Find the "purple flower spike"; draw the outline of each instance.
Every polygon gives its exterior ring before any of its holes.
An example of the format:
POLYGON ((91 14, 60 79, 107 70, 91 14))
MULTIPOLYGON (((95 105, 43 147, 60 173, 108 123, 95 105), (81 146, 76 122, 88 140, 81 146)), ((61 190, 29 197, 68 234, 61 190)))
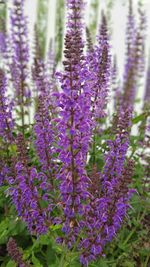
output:
POLYGON ((110 72, 111 66, 110 47, 108 33, 106 17, 102 11, 102 19, 101 24, 99 29, 99 33, 97 37, 97 45, 93 48, 88 50, 87 57, 87 59, 89 66, 90 75, 93 83, 92 89, 92 116, 96 119, 103 118, 105 114, 105 109, 107 101, 109 84, 111 71, 110 72))
POLYGON ((28 109, 27 107, 30 106, 31 102, 31 88, 29 88, 29 56, 30 58, 29 51, 28 33, 27 24, 27 19, 24 14, 24 0, 13 0, 13 6, 10 11, 11 28, 11 32, 12 56, 12 64, 11 68, 12 72, 12 76, 13 84, 15 89, 14 96, 14 100, 16 104, 20 107, 20 114, 22 125, 22 130, 24 133, 25 117, 25 113, 27 113, 28 109))
POLYGON ((95 166, 93 167, 93 171, 90 177, 91 178, 90 195, 89 202, 84 208, 84 218, 82 224, 86 232, 86 238, 81 239, 79 247, 82 251, 80 259, 83 265, 84 266, 88 266, 88 263, 96 259, 98 255, 102 255, 106 244, 112 240, 116 235, 121 226, 125 216, 129 207, 128 203, 132 193, 128 187, 131 182, 131 178, 133 173, 134 164, 132 161, 128 161, 126 167, 125 164, 126 156, 129 145, 129 141, 128 128, 130 126, 131 114, 132 114, 130 109, 124 111, 122 108, 118 121, 117 132, 115 140, 108 141, 109 150, 105 157, 105 163, 104 168, 102 173, 98 173, 95 166))
POLYGON ((144 66, 144 60, 145 44, 144 46, 145 38, 145 33, 146 23, 145 14, 141 7, 139 5, 139 23, 138 27, 135 23, 135 20, 132 8, 132 1, 130 1, 129 8, 129 14, 127 24, 127 46, 126 61, 124 73, 123 94, 123 102, 126 102, 127 105, 133 106, 133 104, 135 100, 136 94, 136 90, 138 83, 138 79, 142 77, 143 76, 144 66))
POLYGON ((5 154, 6 146, 10 145, 11 144, 13 140, 13 136, 12 132, 14 127, 14 123, 12 117, 12 108, 8 98, 6 98, 6 89, 7 81, 4 73, 0 68, 0 139, 1 151, 3 151, 3 154, 1 155, 0 170, 0 185, 2 185, 9 168, 7 163, 9 162, 9 159, 7 155, 5 159, 5 154))
POLYGON ((150 101, 150 63, 149 61, 148 69, 147 69, 146 84, 145 90, 144 101, 149 103, 150 101))
POLYGON ((8 174, 7 180, 10 187, 8 190, 8 194, 11 196, 13 204, 15 205, 18 214, 27 225, 30 232, 37 235, 45 234, 48 230, 48 228, 51 223, 51 218, 50 216, 52 208, 52 201, 47 193, 51 191, 51 186, 48 180, 46 175, 43 173, 38 173, 36 168, 28 166, 29 162, 28 161, 27 151, 24 139, 21 134, 17 136, 18 158, 17 164, 14 159, 14 164, 12 165, 11 174, 11 178, 8 174), (44 204, 46 199, 46 208, 42 208, 42 201, 44 204), (38 192, 42 190, 42 194, 38 192))
POLYGON ((23 254, 19 247, 17 246, 16 241, 12 238, 10 238, 7 244, 7 247, 8 253, 12 260, 20 267, 30 267, 30 265, 26 262, 23 260, 23 254))
POLYGON ((64 52, 65 56, 64 65, 64 73, 59 74, 59 78, 62 90, 64 90, 59 94, 58 105, 60 108, 60 117, 58 121, 59 139, 58 144, 61 148, 61 152, 58 156, 62 163, 62 167, 58 176, 60 183, 60 188, 62 199, 64 206, 64 223, 63 230, 68 237, 68 244, 74 243, 73 235, 76 237, 78 233, 80 217, 83 213, 83 206, 82 202, 85 201, 88 195, 87 191, 88 179, 85 168, 89 143, 91 136, 91 112, 90 107, 91 99, 91 93, 89 83, 88 84, 89 78, 87 64, 83 53, 84 45, 82 38, 83 29, 82 18, 82 11, 85 3, 81 0, 67 0, 68 14, 67 31, 65 39, 65 48, 64 52))
POLYGON ((54 129, 54 124, 53 126, 51 115, 49 111, 50 107, 48 96, 44 95, 40 95, 38 101, 38 110, 35 116, 36 124, 35 122, 34 130, 36 134, 35 146, 39 157, 43 173, 44 172, 50 180, 52 186, 54 181, 54 176, 56 175, 55 171, 53 158, 54 148, 54 140, 55 142, 54 133, 56 136, 56 132, 54 129))
POLYGON ((11 106, 6 97, 6 78, 4 73, 0 68, 0 136, 6 140, 4 141, 8 141, 11 142, 13 138, 12 133, 13 126, 12 113, 11 106))

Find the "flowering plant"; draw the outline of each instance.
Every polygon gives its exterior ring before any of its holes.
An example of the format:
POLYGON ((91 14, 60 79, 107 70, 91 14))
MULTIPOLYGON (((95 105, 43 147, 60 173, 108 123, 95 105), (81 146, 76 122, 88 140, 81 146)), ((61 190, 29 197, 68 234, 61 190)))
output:
MULTIPOLYGON (((101 12, 101 20, 97 36, 96 43, 94 43, 90 34, 90 30, 85 28, 84 19, 85 2, 81 0, 66 0, 67 18, 64 42, 64 57, 62 70, 56 66, 54 45, 50 46, 46 60, 41 57, 37 28, 35 26, 35 47, 33 55, 30 50, 27 19, 24 12, 24 0, 13 0, 13 5, 10 11, 11 31, 3 33, 3 37, 6 41, 2 54, 4 70, 0 69, 0 152, 1 156, 0 169, 0 180, 4 218, 10 217, 13 222, 21 227, 20 234, 28 237, 29 244, 34 243, 29 249, 22 252, 17 245, 12 231, 8 231, 6 238, 8 254, 12 259, 9 264, 4 258, 4 265, 21 266, 74 266, 74 262, 79 266, 89 266, 98 260, 105 260, 107 249, 114 242, 120 230, 128 220, 128 212, 132 213, 133 206, 130 202, 132 197, 139 200, 141 194, 146 204, 149 195, 147 191, 149 174, 148 169, 149 156, 146 150, 149 146, 149 95, 150 88, 148 67, 146 88, 142 114, 135 117, 134 105, 139 81, 143 75, 145 63, 144 53, 145 49, 145 14, 139 5, 139 23, 136 23, 132 7, 132 2, 129 3, 129 13, 127 21, 126 53, 124 76, 122 84, 117 84, 117 63, 113 59, 107 15, 101 12), (54 263, 46 263, 49 251, 56 249, 54 263), (140 123, 138 136, 132 135, 132 125, 140 123), (114 111, 109 117, 107 106, 112 100, 114 104, 114 111), (44 256, 36 257, 36 249, 43 245, 40 252, 44 256), (138 167, 143 175, 139 183, 136 182, 138 178, 138 167), (114 99, 110 99, 110 90, 114 90, 114 99), (13 89, 9 96, 9 88, 13 89), (3 202, 7 201, 6 207, 3 202), (85 41, 85 32, 87 36, 85 41)), ((140 216, 140 220, 147 218, 147 210, 140 216)), ((145 261, 150 261, 147 256, 145 261)))

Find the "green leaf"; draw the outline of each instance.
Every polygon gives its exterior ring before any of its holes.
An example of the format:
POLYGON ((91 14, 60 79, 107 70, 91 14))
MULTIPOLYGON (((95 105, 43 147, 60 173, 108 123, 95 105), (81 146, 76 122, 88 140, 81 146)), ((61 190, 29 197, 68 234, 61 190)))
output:
POLYGON ((50 237, 48 235, 44 235, 40 237, 40 243, 43 245, 49 245, 51 242, 50 237))
POLYGON ((52 266, 49 264, 55 263, 56 259, 56 257, 54 249, 50 246, 47 247, 46 255, 46 259, 48 266, 52 266))
POLYGON ((28 248, 29 249, 24 250, 24 258, 25 260, 29 258, 31 256, 32 252, 33 251, 32 246, 28 248))
POLYGON ((17 220, 9 220, 9 226, 8 224, 9 230, 9 234, 12 235, 17 235, 21 234, 26 230, 26 226, 25 223, 21 222, 23 221, 17 220))
POLYGON ((91 267, 109 267, 109 266, 106 261, 105 259, 100 259, 98 262, 91 264, 91 267))
POLYGON ((128 246, 125 244, 119 243, 118 246, 121 250, 126 251, 128 250, 128 246))
POLYGON ((9 147, 10 154, 11 152, 12 154, 15 153, 16 155, 17 148, 16 144, 11 144, 9 147))
POLYGON ((4 219, 0 224, 0 235, 2 233, 3 235, 4 230, 6 230, 8 228, 9 222, 8 218, 4 219))
POLYGON ((43 267, 40 262, 35 256, 33 252, 32 255, 32 264, 33 262, 34 266, 39 267, 43 267))
POLYGON ((15 262, 11 260, 7 263, 6 267, 16 267, 17 266, 15 262))
POLYGON ((4 219, 0 224, 0 244, 4 244, 6 242, 8 235, 9 230, 7 229, 9 229, 8 224, 9 226, 9 222, 8 218, 6 219, 4 219))
POLYGON ((51 225, 50 228, 53 232, 54 231, 58 230, 62 228, 62 225, 60 224, 56 225, 51 225))
POLYGON ((133 262, 129 261, 125 261, 122 266, 123 267, 128 267, 126 266, 131 267, 135 267, 135 264, 133 262))
POLYGON ((141 114, 136 117, 132 119, 132 123, 134 124, 138 124, 137 123, 144 120, 145 118, 145 114, 141 114))

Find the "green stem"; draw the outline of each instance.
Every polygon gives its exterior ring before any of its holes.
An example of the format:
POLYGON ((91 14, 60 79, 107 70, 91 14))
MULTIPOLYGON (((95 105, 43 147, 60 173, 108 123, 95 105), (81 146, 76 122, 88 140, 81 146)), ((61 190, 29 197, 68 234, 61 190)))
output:
POLYGON ((135 232, 137 227, 135 227, 130 233, 124 242, 123 245, 126 245, 132 236, 135 232))
POLYGON ((60 264, 59 262, 59 267, 64 267, 65 265, 65 255, 64 254, 66 253, 63 253, 61 257, 60 264))
POLYGON ((147 256, 145 261, 143 267, 148 267, 148 265, 150 257, 150 252, 147 256))
MULTIPOLYGON (((124 245, 126 245, 132 236, 135 232, 137 228, 137 226, 134 228, 133 229, 127 237, 123 244, 124 245)), ((140 218, 140 211, 137 217, 137 222, 139 222, 140 223, 144 217, 146 212, 145 210, 144 210, 140 218)))
POLYGON ((96 137, 94 133, 93 142, 93 165, 95 165, 96 161, 96 137))

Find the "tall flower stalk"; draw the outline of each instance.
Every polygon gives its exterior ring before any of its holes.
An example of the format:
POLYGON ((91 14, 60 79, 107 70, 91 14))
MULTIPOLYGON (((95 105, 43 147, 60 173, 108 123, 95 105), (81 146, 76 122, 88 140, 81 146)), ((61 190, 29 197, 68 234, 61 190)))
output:
POLYGON ((93 98, 93 108, 92 112, 95 117, 95 119, 99 119, 103 117, 104 115, 104 110, 106 106, 106 100, 107 102, 109 84, 110 76, 110 69, 111 65, 110 58, 110 47, 108 34, 107 21, 105 16, 103 12, 102 11, 102 15, 101 24, 99 29, 99 33, 97 37, 97 45, 95 49, 95 58, 93 58, 97 61, 95 64, 95 69, 93 69, 93 72, 96 72, 96 80, 95 78, 96 83, 94 87, 93 98))
POLYGON ((96 158, 95 159, 96 149, 96 134, 99 134, 100 130, 100 120, 106 116, 105 111, 107 102, 109 87, 110 78, 111 70, 110 72, 111 64, 110 47, 108 34, 108 30, 106 17, 102 11, 101 24, 99 28, 99 32, 97 38, 97 44, 93 47, 87 50, 87 58, 91 80, 92 85, 93 84, 91 92, 91 100, 92 118, 95 124, 93 134, 93 143, 92 148, 93 164, 95 164, 96 158))
POLYGON ((4 179, 6 174, 8 171, 8 164, 10 160, 9 155, 9 146, 12 144, 13 140, 13 132, 14 124, 12 116, 12 108, 9 100, 6 96, 7 92, 7 82, 6 77, 4 71, 0 69, 0 153, 1 157, 0 170, 0 185, 3 184, 4 179))
POLYGON ((71 243, 75 241, 79 228, 79 218, 83 213, 83 202, 87 197, 87 187, 88 179, 85 168, 89 141, 91 136, 91 130, 90 128, 91 124, 90 101, 90 92, 88 84, 85 79, 88 79, 84 66, 85 62, 83 52, 84 44, 82 38, 83 29, 82 16, 82 11, 84 7, 84 2, 81 0, 67 0, 68 15, 67 16, 67 30, 65 40, 65 48, 64 53, 65 57, 64 66, 64 73, 60 74, 59 75, 62 91, 59 96, 60 116, 58 120, 59 140, 58 144, 62 148, 58 158, 62 161, 62 167, 59 174, 61 196, 64 207, 64 215, 63 230, 71 243))
POLYGON ((13 6, 11 10, 10 9, 11 29, 11 39, 13 55, 12 66, 11 65, 13 82, 14 92, 14 100, 18 108, 20 109, 16 111, 20 115, 21 121, 21 126, 22 132, 24 135, 25 129, 25 119, 28 109, 27 107, 31 104, 31 91, 29 87, 29 52, 28 32, 27 25, 27 19, 24 14, 24 0, 13 0, 13 6))
POLYGON ((12 113, 11 106, 6 97, 6 90, 7 82, 5 74, 3 71, 3 70, 0 69, 0 137, 4 139, 6 143, 6 141, 7 141, 11 142, 13 138, 12 134, 13 124, 12 113))
POLYGON ((120 88, 120 91, 118 101, 119 99, 118 104, 116 107, 116 113, 114 117, 113 126, 114 129, 116 129, 120 114, 124 109, 124 112, 129 109, 132 109, 132 115, 133 113, 134 108, 134 104, 137 94, 137 89, 139 85, 139 82, 144 72, 144 68, 145 64, 144 64, 145 42, 145 36, 146 20, 144 11, 143 11, 141 6, 139 6, 139 25, 136 24, 132 6, 132 1, 130 0, 129 3, 129 10, 127 24, 126 47, 126 59, 124 72, 124 76, 122 88, 120 88))
POLYGON ((48 100, 48 96, 46 95, 40 95, 38 99, 38 109, 36 113, 35 118, 36 122, 34 128, 36 135, 35 145, 41 165, 41 168, 43 172, 47 174, 47 176, 49 179, 52 186, 54 185, 55 171, 56 166, 55 166, 53 157, 54 151, 55 153, 54 146, 54 140, 55 142, 54 134, 56 134, 56 132, 52 123, 52 118, 50 112, 50 103, 48 100))
POLYGON ((139 126, 140 136, 140 141, 143 142, 146 136, 146 132, 149 121, 148 122, 150 115, 150 109, 149 111, 150 107, 150 63, 148 63, 146 79, 145 89, 144 98, 143 106, 142 108, 144 117, 139 126))
POLYGON ((11 197, 12 201, 16 208, 18 214, 27 225, 30 232, 34 234, 39 235, 46 233, 51 223, 51 219, 50 215, 52 207, 52 203, 48 192, 50 192, 52 188, 50 183, 47 177, 44 173, 37 171, 35 167, 29 165, 29 160, 28 153, 25 140, 22 134, 19 134, 16 141, 18 156, 17 160, 15 157, 12 161, 11 169, 6 178, 9 185, 9 188, 7 192, 11 197), (42 203, 47 203, 45 207, 42 207, 42 203))
POLYGON ((144 52, 145 30, 145 22, 146 24, 145 14, 142 10, 142 9, 139 5, 139 24, 138 26, 136 25, 132 8, 132 1, 130 1, 129 4, 129 14, 127 28, 128 35, 127 36, 127 57, 125 67, 124 81, 123 88, 123 98, 126 103, 130 105, 133 105, 136 96, 138 83, 139 78, 141 77, 144 70, 144 52))
POLYGON ((1 15, 0 20, 0 53, 2 57, 3 55, 4 50, 5 52, 6 40, 6 27, 5 18, 6 14, 5 9, 3 11, 3 9, 1 10, 0 8, 0 17, 1 15))
POLYGON ((130 112, 122 112, 120 118, 118 125, 117 133, 115 139, 108 142, 109 150, 105 158, 105 163, 104 168, 102 172, 98 172, 96 167, 94 167, 93 172, 90 176, 91 183, 90 186, 90 194, 89 203, 85 207, 85 211, 84 218, 82 222, 84 226, 84 231, 86 231, 86 237, 82 239, 79 245, 81 253, 80 260, 83 266, 88 266, 89 262, 96 260, 97 256, 103 255, 105 246, 108 242, 112 241, 122 224, 124 218, 125 218, 127 210, 129 206, 128 202, 134 190, 128 188, 128 187, 132 180, 131 179, 133 174, 134 164, 131 160, 126 160, 126 156, 129 145, 129 137, 128 132, 130 112))
POLYGON ((30 265, 23 260, 23 254, 19 247, 17 246, 16 241, 12 238, 10 238, 7 244, 7 247, 8 253, 11 258, 14 262, 18 264, 18 266, 23 267, 29 267, 30 265))

